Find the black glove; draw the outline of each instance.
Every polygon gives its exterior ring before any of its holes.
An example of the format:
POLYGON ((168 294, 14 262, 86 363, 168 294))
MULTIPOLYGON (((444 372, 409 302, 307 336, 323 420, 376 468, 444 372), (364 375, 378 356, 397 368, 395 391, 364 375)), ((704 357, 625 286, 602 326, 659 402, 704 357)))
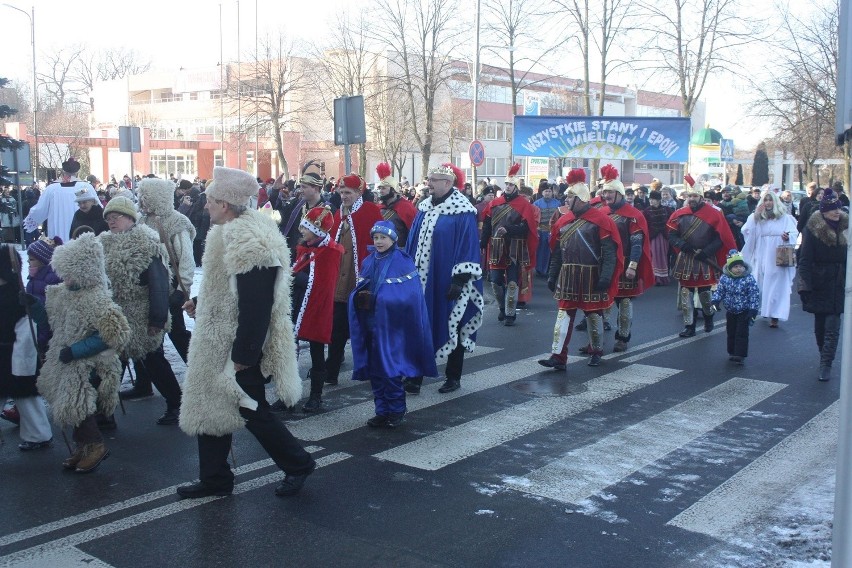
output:
POLYGON ((548 280, 547 284, 548 288, 551 292, 555 292, 556 288, 556 281, 554 280, 548 280))
POLYGON ((704 261, 708 259, 708 257, 707 253, 703 250, 699 249, 694 255, 697 260, 699 260, 704 261))
POLYGON ((601 277, 597 281, 595 288, 596 291, 603 291, 608 290, 611 284, 611 278, 601 277))
POLYGON ((453 301, 458 300, 461 295, 463 288, 463 286, 455 282, 452 282, 450 287, 446 295, 446 299, 453 301))
POLYGON ((73 359, 73 355, 72 351, 70 347, 65 347, 60 350, 59 356, 59 360, 63 363, 70 363, 73 359))
POLYGON ((34 306, 38 301, 38 300, 35 296, 24 291, 20 291, 19 294, 19 304, 25 308, 34 306))
POLYGON ((680 246, 681 251, 688 253, 693 253, 694 249, 688 242, 684 241, 680 246))

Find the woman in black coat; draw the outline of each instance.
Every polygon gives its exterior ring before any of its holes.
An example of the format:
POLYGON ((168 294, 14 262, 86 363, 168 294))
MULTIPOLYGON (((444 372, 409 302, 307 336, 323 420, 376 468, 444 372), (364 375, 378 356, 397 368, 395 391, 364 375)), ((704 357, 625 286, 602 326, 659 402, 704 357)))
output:
POLYGON ((87 194, 85 190, 80 190, 77 194, 76 201, 79 209, 73 215, 70 233, 71 238, 75 238, 81 234, 87 232, 93 232, 98 235, 109 230, 106 222, 103 217, 103 209, 97 199, 87 194))
POLYGON ((841 203, 833 190, 827 189, 817 211, 812 214, 805 225, 798 266, 799 291, 804 311, 814 314, 815 320, 814 330, 820 354, 820 364, 819 381, 828 381, 840 334, 840 315, 844 312, 847 246, 848 214, 841 211, 841 203))

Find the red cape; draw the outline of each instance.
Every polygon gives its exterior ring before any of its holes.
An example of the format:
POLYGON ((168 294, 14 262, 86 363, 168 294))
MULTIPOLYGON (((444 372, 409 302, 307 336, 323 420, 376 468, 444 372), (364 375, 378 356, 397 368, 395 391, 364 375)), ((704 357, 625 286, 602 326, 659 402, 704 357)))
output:
MULTIPOLYGON (((650 238, 646 219, 643 213, 632 205, 626 202, 615 212, 619 215, 633 219, 636 224, 636 229, 641 230, 643 237, 643 246, 642 255, 636 273, 636 278, 641 282, 643 290, 653 286, 656 282, 653 271, 653 267, 651 259, 650 238)), ((607 206, 602 209, 608 215, 612 213, 611 209, 607 206)), ((631 233, 638 232, 634 229, 631 233)))
POLYGON ((411 226, 416 215, 417 211, 413 204, 406 199, 400 198, 388 207, 382 204, 379 209, 390 209, 396 212, 405 225, 410 230, 411 226))
POLYGON ((719 236, 722 241, 722 245, 716 252, 716 262, 720 267, 724 267, 727 259, 727 254, 729 250, 737 248, 736 243, 726 219, 720 211, 705 203, 704 205, 695 212, 688 206, 683 207, 675 211, 670 217, 667 226, 670 230, 677 230, 677 224, 676 222, 679 217, 693 214, 712 226, 719 236))
MULTIPOLYGON (((315 341, 326 344, 331 342, 332 321, 335 289, 344 248, 339 244, 331 240, 327 246, 316 247, 298 246, 296 252, 296 260, 293 267, 293 273, 298 272, 308 265, 312 265, 313 273, 313 280, 303 302, 305 308, 298 323, 297 339, 315 341)), ((294 306, 297 317, 301 310, 301 306, 294 306)))
MULTIPOLYGON (((538 233, 538 222, 535 215, 536 209, 527 199, 520 195, 508 202, 508 203, 515 211, 519 213, 526 223, 528 227, 528 231, 525 242, 530 260, 530 266, 535 266, 536 262, 536 254, 539 240, 538 233)), ((482 216, 483 219, 491 215, 494 207, 507 203, 505 196, 501 196, 492 200, 484 210, 482 216)))
MULTIPOLYGON (((370 232, 376 222, 383 220, 380 209, 375 203, 364 201, 355 213, 351 215, 354 227, 355 237, 353 244, 357 255, 356 276, 360 273, 361 264, 368 255, 367 246, 372 244, 372 239, 370 232)), ((340 209, 334 213, 334 221, 331 232, 332 237, 334 241, 339 243, 341 239, 340 230, 342 221, 340 209)))

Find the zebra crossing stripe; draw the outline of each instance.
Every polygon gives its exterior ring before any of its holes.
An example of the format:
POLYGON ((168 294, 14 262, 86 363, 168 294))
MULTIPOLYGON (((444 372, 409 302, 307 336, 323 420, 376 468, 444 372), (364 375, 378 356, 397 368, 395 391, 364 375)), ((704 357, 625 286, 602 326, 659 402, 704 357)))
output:
POLYGON ((53 551, 42 556, 37 559, 30 561, 25 560, 18 563, 14 564, 14 568, 42 568, 46 566, 53 568, 78 568, 82 567, 91 568, 114 568, 113 566, 102 561, 89 554, 87 554, 75 547, 69 547, 53 551))
POLYGON ((654 416, 590 445, 579 448, 521 478, 506 479, 504 483, 519 491, 568 503, 578 503, 685 445, 756 404, 785 388, 784 384, 740 378, 734 378, 720 385, 654 416))
POLYGON ((636 364, 601 376, 584 383, 588 390, 575 396, 538 398, 388 450, 378 453, 374 457, 425 470, 436 470, 519 437, 547 427, 559 421, 582 412, 679 373, 679 370, 636 364))
POLYGON ((834 403, 789 436, 667 523, 690 531, 721 538, 735 534, 737 528, 754 519, 778 503, 781 497, 805 482, 811 473, 831 469, 836 459, 837 434, 839 426, 839 401, 834 403))

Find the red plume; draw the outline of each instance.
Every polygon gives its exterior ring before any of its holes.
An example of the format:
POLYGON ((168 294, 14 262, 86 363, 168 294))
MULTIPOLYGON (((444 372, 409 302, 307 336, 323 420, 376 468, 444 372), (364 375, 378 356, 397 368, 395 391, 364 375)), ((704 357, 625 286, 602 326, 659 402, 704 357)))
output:
POLYGON ((617 169, 613 166, 611 164, 607 164, 601 168, 601 173, 603 177, 606 182, 612 181, 617 179, 619 173, 617 169))
POLYGON ((507 177, 513 177, 519 172, 521 168, 521 164, 519 163, 515 163, 509 168, 507 177))
POLYGON ((449 163, 442 164, 443 167, 449 167, 453 171, 455 178, 455 183, 454 187, 458 189, 463 189, 466 180, 464 172, 459 168, 453 164, 449 163))
POLYGON ((380 179, 384 179, 391 176, 391 166, 386 162, 382 162, 377 165, 376 171, 380 179))
POLYGON ((688 173, 684 175, 684 180, 689 187, 694 187, 695 183, 695 181, 693 177, 688 173))
POLYGON ((581 183, 586 181, 586 174, 584 169, 580 168, 575 168, 570 170, 567 177, 567 183, 569 186, 577 183, 581 183))

